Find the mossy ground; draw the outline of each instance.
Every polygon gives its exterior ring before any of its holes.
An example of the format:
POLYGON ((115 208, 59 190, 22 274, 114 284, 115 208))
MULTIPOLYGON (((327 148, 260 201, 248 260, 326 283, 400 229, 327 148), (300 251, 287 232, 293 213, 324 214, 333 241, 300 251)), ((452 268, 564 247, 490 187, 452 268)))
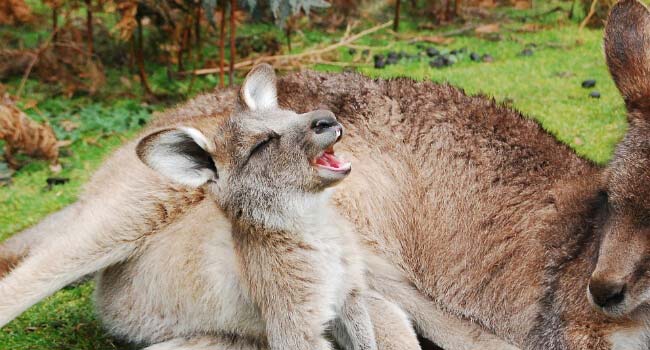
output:
MULTIPOLYGON (((555 14, 538 20, 544 28, 534 32, 520 32, 523 24, 515 20, 501 26, 500 40, 493 41, 470 35, 456 37, 452 44, 437 47, 448 51, 465 47, 470 52, 493 55, 493 63, 473 63, 467 54, 459 56, 459 62, 450 68, 430 69, 427 59, 404 61, 380 70, 372 67, 372 59, 350 54, 347 48, 340 49, 338 60, 354 66, 361 72, 370 76, 386 78, 405 76, 420 80, 447 82, 465 89, 470 94, 484 94, 508 104, 540 122, 547 130, 572 147, 580 154, 599 163, 605 163, 611 156, 614 146, 626 131, 625 113, 622 100, 608 74, 602 52, 602 31, 587 29, 580 31, 575 23, 565 22, 559 24, 555 14), (581 88, 581 82, 589 78, 598 80, 596 88, 603 96, 599 100, 588 97, 591 90, 581 88), (533 56, 521 56, 521 51, 531 44, 535 44, 533 56)), ((0 240, 35 223, 44 216, 74 201, 83 184, 106 156, 136 132, 140 125, 149 118, 152 111, 164 107, 147 105, 135 100, 109 100, 85 97, 68 99, 43 92, 38 83, 30 81, 26 95, 38 102, 37 107, 27 110, 31 117, 53 123, 60 137, 75 141, 62 158, 64 171, 56 176, 70 177, 70 183, 47 189, 45 179, 52 175, 46 163, 32 160, 13 176, 11 184, 0 188, 0 240), (66 131, 60 125, 61 120, 72 120, 80 125, 75 131, 66 131)), ((104 333, 94 314, 90 300, 93 287, 90 282, 65 289, 37 305, 0 331, 0 349, 76 349, 101 350, 124 348, 104 333)), ((209 90, 217 84, 217 78, 212 76, 198 78, 190 92, 188 81, 168 82, 162 69, 148 67, 153 70, 152 79, 155 88, 189 96, 200 90, 209 90)), ((387 30, 361 40, 356 44, 375 47, 369 55, 391 51, 403 51, 414 54, 421 50, 415 44, 398 40, 387 30)), ((318 42, 334 42, 339 36, 306 31, 302 38, 303 48, 318 42)), ((109 72, 109 80, 118 84, 120 76, 133 73, 114 70, 109 72)), ((280 32, 268 26, 250 26, 249 32, 270 30, 280 32)), ((416 25, 406 22, 402 32, 414 34, 416 25)), ((316 65, 314 69, 341 70, 340 66, 316 65)), ((432 32, 418 32, 419 36, 439 34, 450 28, 432 32)), ((513 12, 504 14, 514 18, 532 14, 513 12)), ((5 82, 10 88, 16 86, 16 81, 5 82)), ((207 55, 215 52, 206 47, 207 55)))

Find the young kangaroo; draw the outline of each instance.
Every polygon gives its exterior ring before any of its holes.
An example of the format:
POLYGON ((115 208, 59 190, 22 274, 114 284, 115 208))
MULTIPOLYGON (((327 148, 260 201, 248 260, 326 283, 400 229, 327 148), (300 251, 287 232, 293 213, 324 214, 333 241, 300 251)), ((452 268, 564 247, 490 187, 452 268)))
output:
POLYGON ((228 294, 222 294, 224 304, 232 304, 233 316, 260 314, 252 319, 224 320, 227 324, 239 324, 234 328, 224 327, 221 332, 246 337, 258 336, 251 329, 265 329, 269 348, 279 350, 331 349, 330 343, 322 336, 331 321, 338 340, 351 350, 376 350, 375 336, 364 301, 364 271, 351 226, 329 206, 330 189, 350 174, 351 164, 336 157, 333 145, 342 138, 343 129, 331 111, 319 110, 301 115, 277 108, 275 74, 269 65, 260 65, 250 72, 241 90, 239 112, 210 126, 210 138, 191 126, 158 131, 144 138, 136 148, 139 156, 150 167, 180 184, 197 187, 205 185, 230 220, 240 286, 231 287, 243 291, 246 297, 227 300, 228 294))

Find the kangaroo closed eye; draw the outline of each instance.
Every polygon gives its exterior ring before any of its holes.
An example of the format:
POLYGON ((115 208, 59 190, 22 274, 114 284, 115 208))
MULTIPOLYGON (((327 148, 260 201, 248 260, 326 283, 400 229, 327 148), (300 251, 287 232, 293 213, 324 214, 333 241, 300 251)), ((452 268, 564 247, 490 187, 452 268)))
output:
POLYGON ((253 148, 250 153, 250 156, 254 155, 254 154, 259 152, 266 148, 268 146, 272 139, 271 138, 267 138, 256 144, 253 148))
POLYGON ((265 137, 267 138, 264 138, 253 146, 249 154, 248 158, 262 151, 267 148, 268 145, 274 140, 279 138, 279 137, 278 133, 272 132, 265 137))

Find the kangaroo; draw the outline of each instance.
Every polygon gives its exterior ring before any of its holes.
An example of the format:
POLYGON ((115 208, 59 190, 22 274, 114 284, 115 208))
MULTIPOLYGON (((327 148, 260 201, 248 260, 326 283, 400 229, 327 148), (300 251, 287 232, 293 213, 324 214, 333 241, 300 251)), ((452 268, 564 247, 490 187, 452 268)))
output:
MULTIPOLYGON (((219 316, 224 325, 212 324, 212 331, 248 339, 267 339, 269 349, 286 350, 331 349, 330 343, 322 336, 328 323, 334 322, 335 334, 346 349, 377 350, 371 322, 365 305, 363 267, 351 227, 328 205, 329 189, 344 179, 351 172, 351 164, 337 157, 333 146, 342 138, 343 128, 331 111, 319 110, 302 115, 278 108, 275 93, 275 74, 269 65, 260 65, 250 72, 241 90, 239 112, 209 127, 217 131, 214 137, 206 137, 200 130, 184 126, 155 132, 142 140, 136 147, 136 151, 145 164, 176 182, 197 188, 207 184, 209 195, 214 198, 230 221, 236 264, 220 258, 229 254, 216 254, 207 264, 222 265, 220 273, 213 276, 215 286, 228 285, 239 293, 220 293, 203 299, 211 304, 230 305, 228 311, 219 316)), ((194 289, 184 292, 210 294, 193 285, 194 289)), ((198 270, 206 270, 209 266, 200 266, 198 270)), ((115 286, 100 284, 107 289, 115 286)))
MULTIPOLYGON (((650 348, 648 241, 646 235, 648 165, 650 76, 650 11, 637 0, 623 0, 614 6, 605 31, 605 53, 611 74, 626 103, 630 127, 610 163, 604 168, 582 158, 529 119, 482 96, 468 96, 454 87, 407 79, 373 80, 353 73, 335 74, 304 72, 287 75, 278 84, 279 106, 302 113, 324 106, 333 111, 347 132, 336 148, 348 155, 355 168, 331 197, 338 212, 353 225, 363 251, 369 293, 388 303, 401 319, 411 321, 416 331, 446 349, 549 349, 638 350, 650 348)), ((151 267, 156 260, 143 259, 146 254, 161 254, 153 246, 174 245, 174 239, 209 229, 230 234, 225 214, 203 199, 205 189, 193 189, 166 181, 136 159, 134 142, 124 146, 98 171, 81 201, 55 215, 64 226, 48 232, 38 225, 26 232, 39 232, 44 243, 37 243, 0 283, 0 324, 4 324, 35 302, 90 270, 107 268, 104 277, 115 268, 133 269, 135 251, 143 255, 138 264, 151 267), (58 255, 50 254, 59 243, 65 236, 67 250, 58 255), (126 188, 136 191, 136 196, 121 196, 126 188), (101 182, 115 184, 108 195, 101 182), (92 204, 105 198, 102 208, 92 204)), ((236 101, 236 91, 228 90, 202 96, 155 119, 151 128, 167 128, 192 122, 215 123, 219 115, 232 113, 227 101, 236 101)), ((131 274, 113 273, 110 284, 139 289, 149 280, 130 279, 131 274)), ((145 311, 162 287, 129 304, 145 311)), ((157 275, 158 285, 173 290, 175 277, 157 275)), ((173 259, 181 268, 168 271, 196 271, 192 262, 173 259)), ((180 308, 203 308, 206 304, 195 298, 180 308)), ((374 306, 367 303, 372 322, 383 319, 374 306)), ((189 329, 190 322, 178 321, 177 328, 189 329)), ((377 341, 385 337, 374 325, 377 341)), ((133 321, 133 329, 143 325, 133 321)))
MULTIPOLYGON (((84 275, 98 270, 95 302, 99 316, 111 335, 148 346, 152 349, 255 349, 269 347, 268 338, 285 341, 276 346, 288 346, 286 342, 315 342, 327 346, 318 336, 337 305, 341 306, 339 322, 333 322, 332 334, 346 348, 363 349, 372 346, 373 332, 378 349, 407 350, 420 348, 410 317, 404 309, 374 290, 363 290, 365 276, 358 275, 359 261, 369 258, 382 266, 380 277, 386 284, 399 282, 404 298, 411 298, 410 309, 427 313, 420 326, 437 334, 454 335, 446 344, 456 344, 459 349, 515 349, 479 327, 440 310, 427 298, 419 294, 399 272, 371 250, 361 249, 362 254, 350 254, 356 249, 353 237, 338 234, 349 229, 324 203, 332 190, 314 193, 341 180, 347 168, 328 148, 314 163, 320 175, 293 167, 281 168, 297 157, 290 157, 277 164, 275 191, 259 193, 260 173, 250 173, 242 185, 225 186, 236 170, 234 159, 247 159, 247 146, 256 164, 269 160, 267 147, 278 143, 276 135, 252 109, 261 108, 278 129, 293 125, 313 126, 322 136, 336 134, 339 127, 329 112, 313 112, 300 116, 277 108, 275 78, 269 67, 262 66, 249 75, 238 95, 232 90, 199 97, 203 102, 173 110, 155 120, 142 136, 114 153, 94 175, 79 201, 15 236, 0 246, 3 259, 17 265, 0 283, 0 325, 4 325, 34 303, 84 275), (336 277, 305 276, 303 272, 272 278, 268 276, 285 271, 270 264, 283 262, 268 255, 269 265, 255 266, 264 251, 250 254, 263 239, 253 240, 248 231, 262 227, 287 230, 324 230, 321 235, 306 235, 317 241, 298 244, 295 237, 269 234, 260 237, 275 237, 270 252, 285 248, 288 258, 309 251, 294 267, 306 270, 320 258, 319 268, 328 268, 336 277), (293 315, 301 308, 271 309, 285 294, 288 299, 309 303, 327 295, 331 300, 310 307, 308 321, 293 315), (277 324, 287 317, 296 326, 278 325, 269 338, 263 320, 267 316, 277 324), (226 121, 240 119, 250 134, 232 134, 238 129, 226 121), (310 190, 306 194, 286 186, 289 180, 310 190), (333 293, 347 282, 356 287, 349 293, 333 293), (363 298, 373 328, 370 332, 363 313, 363 298), (327 283, 314 292, 305 286, 327 283), (212 157, 205 149, 224 152, 212 157), (341 255, 336 259, 324 259, 325 254, 341 255), (216 199, 209 199, 213 190, 220 192, 216 199), (287 286, 290 278, 299 279, 295 285, 287 286), (307 330, 309 335, 289 336, 307 330), (278 282, 276 287, 262 280, 278 282), (283 180, 282 191, 276 189, 283 180)), ((299 142, 311 152, 319 148, 299 142)))

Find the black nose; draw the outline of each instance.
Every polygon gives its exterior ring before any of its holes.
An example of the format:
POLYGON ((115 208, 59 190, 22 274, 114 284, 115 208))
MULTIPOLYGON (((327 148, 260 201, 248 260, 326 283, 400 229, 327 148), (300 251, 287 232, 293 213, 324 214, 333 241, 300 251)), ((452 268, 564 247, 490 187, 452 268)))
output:
POLYGON ((319 134, 331 128, 340 127, 340 125, 332 112, 324 110, 320 110, 318 111, 312 112, 312 116, 311 127, 317 134, 319 134))
POLYGON ((626 288, 624 283, 620 283, 597 280, 592 279, 589 284, 589 291, 595 304, 604 308, 614 306, 621 303, 625 297, 625 290, 626 288))

